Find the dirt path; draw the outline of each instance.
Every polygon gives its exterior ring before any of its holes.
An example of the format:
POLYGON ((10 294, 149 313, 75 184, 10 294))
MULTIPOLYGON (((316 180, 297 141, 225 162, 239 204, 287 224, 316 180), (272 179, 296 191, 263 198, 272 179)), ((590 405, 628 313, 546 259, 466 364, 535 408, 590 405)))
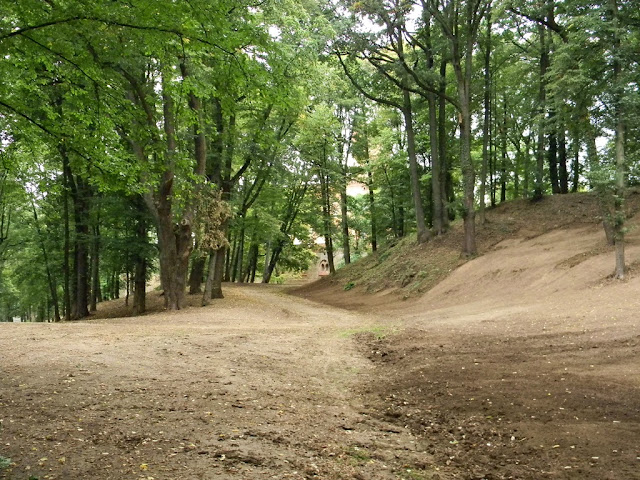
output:
MULTIPOLYGON (((42 479, 166 479, 485 480, 627 480, 640 479, 640 246, 640 227, 628 235, 629 278, 622 283, 611 279, 612 258, 599 228, 583 227, 508 240, 456 270, 421 299, 404 302, 354 294, 330 283, 299 291, 317 301, 287 295, 281 287, 228 286, 226 298, 205 309, 196 307, 174 314, 159 313, 136 318, 99 319, 71 324, 0 324, 0 456, 11 457, 16 465, 3 477, 15 480, 42 479), (350 310, 320 304, 331 301, 350 310)), ((114 316, 120 309, 105 304, 102 311, 114 316)))
MULTIPOLYGON (((371 340, 366 351, 376 366, 378 381, 365 386, 366 408, 378 418, 407 428, 424 441, 434 464, 448 467, 447 474, 456 479, 473 480, 559 480, 640 480, 640 228, 632 228, 627 238, 627 261, 631 267, 626 281, 612 280, 613 254, 598 226, 581 226, 533 236, 515 237, 499 243, 490 251, 458 268, 420 299, 404 302, 373 296, 378 313, 383 308, 391 316, 402 319, 403 328, 381 340, 371 340)), ((301 288, 301 294, 318 299, 319 290, 331 301, 348 308, 367 297, 353 298, 339 291, 331 295, 330 282, 314 290, 301 288)))
POLYGON ((15 465, 1 478, 74 479, 244 479, 283 478, 361 479, 424 478, 413 476, 416 468, 435 473, 436 467, 410 431, 371 417, 364 411, 360 385, 371 382, 372 364, 357 350, 353 337, 370 331, 377 332, 394 327, 387 319, 327 307, 286 295, 279 288, 229 287, 225 299, 206 309, 195 308, 175 314, 154 314, 139 318, 91 321, 71 324, 4 324, 0 326, 0 417, 3 426, 0 436, 0 455, 14 459, 15 465))

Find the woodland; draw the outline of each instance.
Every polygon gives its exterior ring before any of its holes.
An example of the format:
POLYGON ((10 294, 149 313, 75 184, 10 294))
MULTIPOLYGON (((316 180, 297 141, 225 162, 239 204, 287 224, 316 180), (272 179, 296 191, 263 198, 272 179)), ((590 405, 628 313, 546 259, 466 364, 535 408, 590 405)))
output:
POLYGON ((89 316, 101 301, 125 295, 137 315, 144 312, 149 279, 158 276, 166 310, 182 309, 188 295, 198 295, 203 305, 223 296, 223 282, 274 282, 285 272, 304 271, 315 262, 317 249, 325 248, 331 272, 338 268, 337 253, 346 264, 408 236, 423 244, 444 233, 453 222, 462 222, 464 233, 460 251, 465 258, 477 255, 476 226, 484 224, 487 210, 507 201, 591 191, 598 199, 608 241, 616 247, 610 263, 617 279, 625 278, 626 195, 639 182, 640 12, 636 0, 263 0, 128 0, 0 0, 0 320, 71 321, 89 316), (366 194, 349 196, 347 187, 354 182, 367 186, 366 194))

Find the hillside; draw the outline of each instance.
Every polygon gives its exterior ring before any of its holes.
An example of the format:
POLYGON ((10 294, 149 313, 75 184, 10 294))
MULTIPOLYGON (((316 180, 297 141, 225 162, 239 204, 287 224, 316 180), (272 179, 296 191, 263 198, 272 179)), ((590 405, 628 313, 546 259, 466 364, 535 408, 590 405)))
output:
MULTIPOLYGON (((638 213, 630 219, 626 250, 629 272, 626 281, 613 280, 614 255, 605 240, 594 197, 587 195, 548 198, 537 205, 514 201, 488 213, 489 224, 480 230, 480 255, 466 262, 455 255, 460 233, 455 230, 427 246, 398 245, 388 258, 346 269, 331 282, 307 287, 297 294, 400 321, 401 327, 386 335, 362 335, 362 350, 376 366, 376 380, 363 388, 369 413, 379 419, 394 422, 426 441, 426 453, 455 470, 454 479, 637 479, 640 456, 640 400, 637 393, 640 382, 640 294, 640 234, 638 213), (452 270, 417 287, 428 292, 414 296, 411 285, 403 287, 396 273, 407 275, 433 265, 452 270), (345 292, 341 286, 346 281, 360 282, 360 286, 345 292), (367 296, 365 291, 383 289, 376 294, 367 296)), ((419 478, 450 478, 441 472, 419 478)), ((630 202, 632 214, 637 212, 637 195, 630 202)))
MULTIPOLYGON (((613 271, 613 249, 605 244, 602 218, 596 196, 589 193, 549 196, 536 203, 523 199, 505 203, 486 211, 486 224, 477 226, 478 258, 466 259, 459 254, 462 241, 462 225, 460 221, 454 222, 448 232, 422 245, 417 245, 414 236, 407 237, 394 244, 337 271, 335 275, 293 290, 295 294, 347 308, 358 308, 421 297, 458 269, 471 261, 476 265, 487 265, 481 258, 490 253, 503 250, 510 245, 533 246, 534 252, 536 243, 525 243, 551 232, 567 232, 568 250, 553 257, 568 267, 572 267, 593 256, 602 254, 604 259, 609 254, 610 270, 613 271), (571 237, 575 234, 579 239, 573 250, 571 237), (589 240, 583 237, 584 232, 590 232, 589 240), (365 302, 359 294, 364 294, 368 298, 365 302)), ((635 244, 637 237, 636 227, 638 223, 636 214, 640 209, 640 195, 634 192, 628 200, 629 224, 630 234, 628 239, 631 246, 635 244)), ((521 268, 518 258, 530 252, 505 253, 516 256, 512 270, 521 268)), ((551 249, 555 237, 545 237, 546 248, 551 249)), ((520 275, 517 285, 523 286, 526 280, 520 275)), ((496 274, 500 267, 487 267, 496 274)), ((482 292, 474 288, 475 293, 482 296, 482 292)), ((502 278, 510 283, 503 273, 502 278)), ((491 261, 497 261, 494 255, 491 261)), ((462 274, 468 270, 462 269, 462 274)))

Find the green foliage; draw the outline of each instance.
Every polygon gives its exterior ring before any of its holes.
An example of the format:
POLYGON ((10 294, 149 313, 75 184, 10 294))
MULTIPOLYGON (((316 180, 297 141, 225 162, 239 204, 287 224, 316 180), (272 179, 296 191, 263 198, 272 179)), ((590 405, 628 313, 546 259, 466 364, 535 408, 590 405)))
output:
POLYGON ((0 456, 0 471, 4 470, 10 467, 12 463, 12 461, 11 459, 6 457, 0 456))
MULTIPOLYGON (((160 212, 174 225, 192 225, 201 252, 227 244, 227 231, 234 242, 240 273, 252 266, 260 272, 268 252, 280 248, 280 268, 300 272, 313 262, 314 240, 330 229, 337 249, 349 240, 354 258, 366 254, 374 233, 380 245, 393 243, 416 228, 409 178, 406 127, 401 113, 407 92, 413 108, 421 191, 429 211, 434 144, 443 149, 445 207, 459 217, 463 212, 459 125, 458 77, 451 63, 451 40, 432 13, 438 2, 406 3, 343 0, 331 5, 311 0, 270 0, 254 5, 229 0, 177 2, 133 0, 121 9, 108 0, 51 2, 25 1, 4 4, 0 24, 0 77, 0 295, 0 318, 49 319, 54 296, 63 297, 73 285, 64 269, 65 247, 70 258, 74 246, 88 244, 99 249, 101 286, 115 296, 119 275, 131 277, 136 263, 145 260, 149 276, 157 265, 160 212), (352 179, 369 185, 376 202, 372 209, 368 195, 348 199, 349 236, 340 238, 339 194, 352 179), (431 138, 429 94, 436 94, 438 138, 431 138), (205 135, 204 174, 199 168, 194 138, 205 135), (87 205, 78 213, 77 185, 87 205), (332 53, 339 52, 351 79, 332 53), (325 226, 321 205, 329 204, 325 226), (170 142, 170 124, 175 126, 175 142, 170 142), (65 221, 69 227, 69 243, 65 242, 65 221)), ((557 5, 556 16, 543 30, 540 19, 551 14, 531 0, 492 3, 492 26, 484 16, 473 49, 470 91, 481 92, 485 47, 491 42, 490 68, 491 114, 490 164, 487 182, 494 197, 503 185, 508 198, 532 195, 536 164, 537 136, 541 132, 546 165, 551 135, 563 135, 576 185, 596 189, 614 211, 625 195, 613 181, 620 170, 631 184, 640 184, 640 121, 637 8, 628 0, 618 2, 577 0, 557 5), (614 131, 621 120, 626 132, 624 164, 615 167, 614 131), (544 31, 552 61, 544 78, 540 77, 540 41, 544 31), (546 104, 540 105, 539 86, 545 87, 546 104)), ((479 171, 482 154, 481 128, 475 128, 472 148, 474 167, 479 171)), ((482 117, 481 95, 473 94, 470 107, 476 120, 482 117)), ((550 172, 545 166, 543 184, 549 185, 550 172)), ((457 31, 464 39, 469 33, 463 24, 457 31)), ((451 9, 468 4, 452 2, 451 9)))

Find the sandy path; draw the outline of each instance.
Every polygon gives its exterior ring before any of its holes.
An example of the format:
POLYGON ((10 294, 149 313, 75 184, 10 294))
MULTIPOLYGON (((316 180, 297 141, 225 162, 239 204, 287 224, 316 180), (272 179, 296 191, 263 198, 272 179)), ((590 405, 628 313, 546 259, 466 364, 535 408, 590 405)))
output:
POLYGON ((0 455, 12 458, 16 465, 1 478, 23 479, 31 475, 39 479, 171 479, 354 478, 367 479, 412 478, 410 469, 417 465, 435 471, 416 439, 407 430, 373 419, 365 411, 358 393, 361 384, 371 381, 372 366, 353 341, 353 333, 394 327, 387 319, 324 306, 285 295, 280 288, 229 287, 226 298, 205 309, 194 308, 175 314, 155 314, 140 318, 93 321, 69 324, 0 324, 0 455))

